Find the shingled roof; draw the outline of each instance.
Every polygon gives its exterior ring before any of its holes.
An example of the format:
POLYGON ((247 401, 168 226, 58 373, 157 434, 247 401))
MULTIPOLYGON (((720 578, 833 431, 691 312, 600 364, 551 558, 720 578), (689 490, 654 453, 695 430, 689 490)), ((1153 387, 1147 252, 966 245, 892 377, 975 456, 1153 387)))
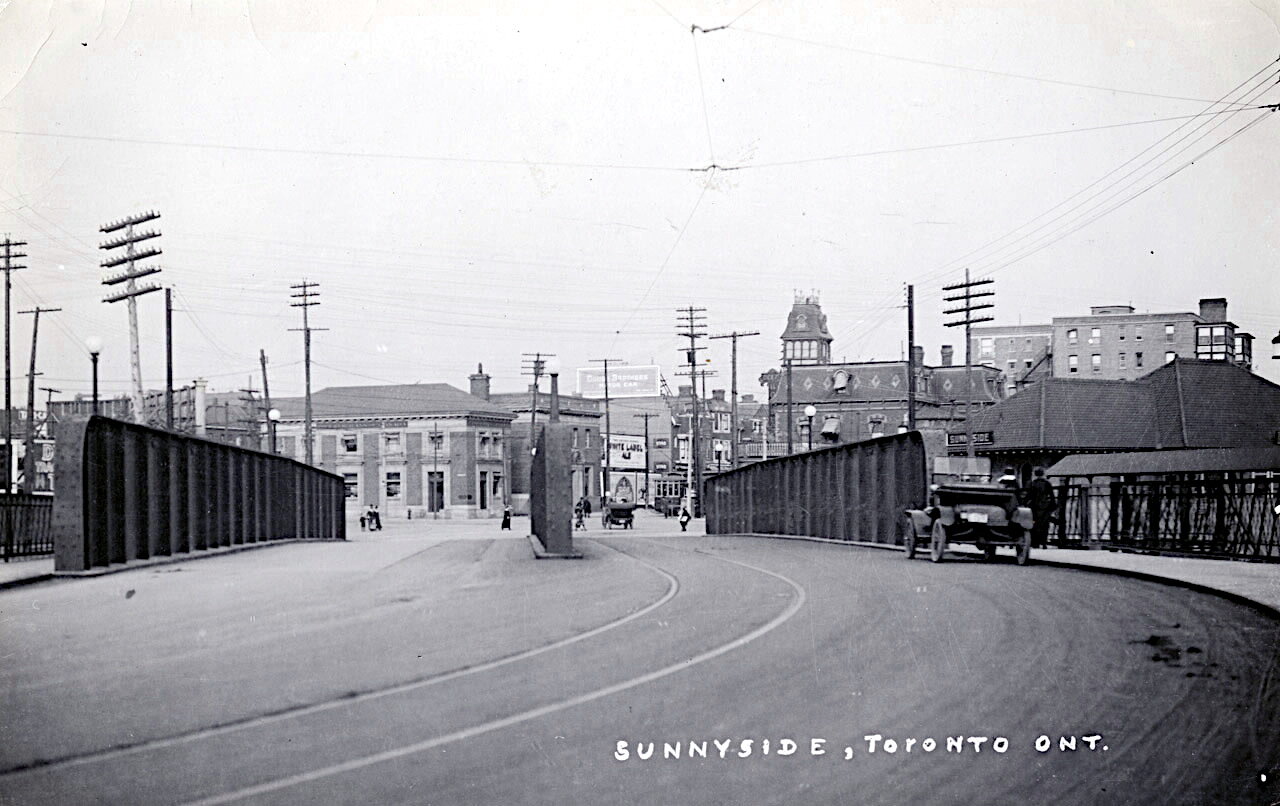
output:
POLYGON ((973 416, 973 431, 992 431, 992 444, 984 450, 1033 449, 1089 450, 1153 449, 1246 446, 1269 444, 1280 429, 1280 387, 1230 363, 1179 358, 1135 381, 1047 378, 1015 396, 973 416))
MULTIPOLYGON (((481 415, 515 420, 513 412, 447 384, 436 383, 432 384, 416 384, 334 387, 326 388, 312 394, 312 418, 339 417, 391 416, 398 417, 464 415, 481 415)), ((303 416, 304 398, 273 399, 273 405, 280 410, 283 419, 296 419, 303 416)))

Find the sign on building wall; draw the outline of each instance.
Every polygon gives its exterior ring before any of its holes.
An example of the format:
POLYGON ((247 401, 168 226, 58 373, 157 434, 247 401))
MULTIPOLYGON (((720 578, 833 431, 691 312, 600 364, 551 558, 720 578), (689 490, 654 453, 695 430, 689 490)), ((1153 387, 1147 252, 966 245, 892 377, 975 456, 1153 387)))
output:
POLYGON ((610 469, 633 470, 644 470, 646 466, 644 438, 624 435, 610 435, 609 465, 610 469))
MULTIPOLYGON (((609 398, 657 397, 660 393, 660 366, 633 366, 624 365, 609 367, 609 398)), ((604 367, 577 368, 577 380, 578 394, 584 398, 601 399, 605 398, 604 367)))

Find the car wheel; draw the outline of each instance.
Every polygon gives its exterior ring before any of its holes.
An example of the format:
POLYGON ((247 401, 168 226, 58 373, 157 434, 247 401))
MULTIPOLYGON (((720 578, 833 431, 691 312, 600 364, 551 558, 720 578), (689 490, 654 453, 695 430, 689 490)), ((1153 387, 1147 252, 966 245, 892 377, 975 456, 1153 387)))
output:
POLYGON ((1024 529, 1020 539, 1016 547, 1015 560, 1017 565, 1024 566, 1029 562, 1030 542, 1030 532, 1024 529))
POLYGON ((904 515, 902 536, 906 559, 910 560, 914 558, 916 551, 916 534, 914 522, 911 516, 909 514, 904 515))
POLYGON ((947 535, 945 527, 939 519, 933 523, 930 557, 931 561, 935 563, 942 562, 947 543, 947 535))

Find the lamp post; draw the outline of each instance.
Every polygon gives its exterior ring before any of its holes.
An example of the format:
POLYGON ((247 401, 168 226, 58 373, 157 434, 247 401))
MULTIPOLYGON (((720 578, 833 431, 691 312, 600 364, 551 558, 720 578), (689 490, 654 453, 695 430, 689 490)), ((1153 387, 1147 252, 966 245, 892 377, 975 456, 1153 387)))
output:
POLYGON ((95 415, 99 414, 98 364, 99 360, 99 356, 102 346, 102 339, 96 335, 92 335, 85 339, 85 345, 90 355, 92 366, 92 413, 95 415))
POLYGON ((1276 336, 1272 340, 1272 360, 1280 359, 1280 331, 1278 331, 1276 336))
POLYGON ((268 418, 269 442, 269 450, 272 455, 277 454, 277 424, 281 417, 281 413, 277 408, 273 408, 268 411, 267 418, 268 418))
POLYGON ((816 407, 810 404, 805 407, 804 412, 807 419, 807 449, 812 451, 812 430, 813 420, 817 412, 816 407))

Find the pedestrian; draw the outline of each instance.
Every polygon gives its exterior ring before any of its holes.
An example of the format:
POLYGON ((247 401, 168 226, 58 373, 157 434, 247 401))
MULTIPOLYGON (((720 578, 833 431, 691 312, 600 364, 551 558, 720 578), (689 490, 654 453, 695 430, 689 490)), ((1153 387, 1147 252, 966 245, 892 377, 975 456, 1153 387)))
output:
POLYGON ((376 504, 372 511, 372 516, 375 530, 381 531, 383 527, 379 510, 376 504))
POLYGON ((1031 546, 1038 548, 1047 548, 1047 536, 1056 506, 1056 496, 1052 485, 1045 477, 1045 470, 1038 466, 1034 471, 1034 478, 1028 489, 1028 504, 1032 511, 1033 519, 1031 546))
POLYGON ((574 530, 585 530, 585 522, 584 518, 585 512, 584 504, 586 500, 585 497, 580 499, 574 510, 575 517, 574 524, 574 530))
POLYGON ((367 520, 365 514, 361 513, 359 519, 360 529, 362 532, 366 530, 366 522, 367 520))
POLYGON ((512 515, 510 504, 504 507, 500 530, 511 530, 511 513, 512 515))
POLYGON ((688 507, 682 507, 679 518, 679 522, 681 527, 682 532, 687 531, 687 526, 692 518, 687 508, 688 507))
POLYGON ((589 517, 592 513, 592 508, 590 500, 584 495, 582 499, 583 510, 584 516, 589 517))

